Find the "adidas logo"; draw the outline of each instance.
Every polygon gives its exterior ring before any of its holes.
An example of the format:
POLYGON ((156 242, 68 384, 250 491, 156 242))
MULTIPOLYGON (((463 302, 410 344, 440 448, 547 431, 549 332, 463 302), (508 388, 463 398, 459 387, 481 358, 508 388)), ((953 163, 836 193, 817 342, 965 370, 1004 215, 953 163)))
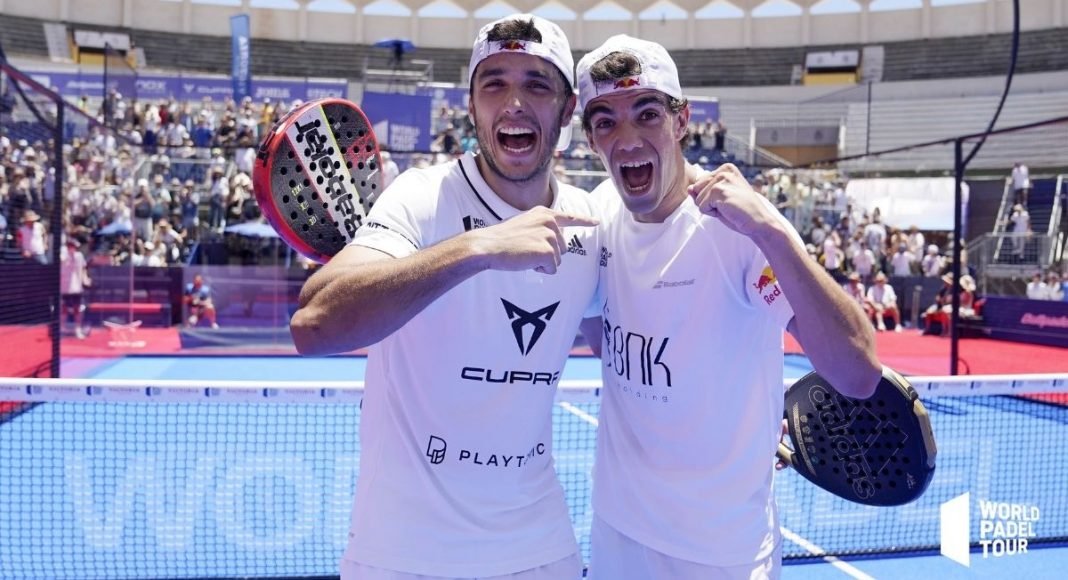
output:
POLYGON ((577 235, 575 235, 569 240, 568 245, 567 253, 574 253, 580 255, 585 256, 587 253, 583 247, 577 235))
POLYGON ((488 225, 485 220, 481 218, 468 215, 462 218, 463 225, 465 231, 470 231, 474 229, 483 228, 487 227, 488 225))

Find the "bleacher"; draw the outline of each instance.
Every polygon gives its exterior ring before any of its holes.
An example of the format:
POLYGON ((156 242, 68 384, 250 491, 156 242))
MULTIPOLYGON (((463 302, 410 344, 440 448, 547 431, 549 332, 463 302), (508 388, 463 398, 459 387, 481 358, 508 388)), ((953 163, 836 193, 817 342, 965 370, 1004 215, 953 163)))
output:
MULTIPOLYGON (((1003 74, 1007 68, 1011 34, 901 41, 880 44, 885 48, 884 81, 959 78, 1003 74)), ((692 49, 671 51, 679 67, 682 84, 690 87, 785 85, 790 83, 794 65, 803 63, 808 47, 724 49, 692 49)), ((354 44, 281 41, 256 38, 252 45, 252 73, 258 75, 359 79, 364 56, 371 54, 386 54, 388 50, 354 44)), ((136 45, 144 49, 147 65, 154 68, 180 67, 184 69, 225 74, 230 71, 230 38, 222 36, 190 35, 159 31, 123 29, 78 23, 78 28, 126 32, 136 45)), ((1068 35, 1062 29, 1028 31, 1022 32, 1018 68, 1019 73, 1063 70, 1068 68, 1068 35)), ((7 53, 47 59, 48 53, 42 20, 0 14, 0 38, 7 53)), ((469 50, 464 48, 420 48, 404 56, 406 60, 434 60, 433 80, 437 82, 461 82, 461 72, 468 62, 469 50)), ((859 44, 813 46, 821 51, 862 48, 859 44)), ((586 52, 575 51, 576 61, 586 52)))

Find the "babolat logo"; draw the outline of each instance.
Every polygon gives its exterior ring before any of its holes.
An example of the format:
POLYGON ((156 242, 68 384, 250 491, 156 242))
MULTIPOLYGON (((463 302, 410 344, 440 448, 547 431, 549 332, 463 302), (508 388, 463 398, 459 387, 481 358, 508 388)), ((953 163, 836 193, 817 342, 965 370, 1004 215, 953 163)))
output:
POLYGON ((436 436, 431 435, 428 444, 426 454, 432 464, 439 464, 443 462, 445 458, 445 454, 447 449, 447 445, 446 441, 436 436))
POLYGON ((488 225, 485 220, 481 218, 468 215, 463 217, 462 220, 465 231, 470 231, 474 229, 484 228, 488 225))
POLYGON ((572 253, 584 256, 587 254, 581 243, 577 235, 574 235, 568 242, 568 246, 567 253, 572 253))
MULTIPOLYGON (((338 150, 338 145, 331 134, 322 106, 313 106, 301 114, 286 131, 288 139, 306 172, 311 178, 311 185, 323 200, 330 200, 327 210, 329 217, 339 224, 346 241, 350 241, 365 216, 359 196, 348 189, 353 183, 343 151, 338 150)), ((319 220, 313 212, 306 214, 307 225, 314 226, 319 220)), ((308 210, 309 200, 299 204, 302 210, 308 210)), ((293 190, 294 196, 300 193, 300 183, 293 190)))
POLYGON ((695 284, 695 279, 687 279, 689 280, 673 281, 657 281, 652 288, 653 289, 670 288, 684 286, 689 286, 695 284))
POLYGON ((607 250, 603 245, 600 249, 600 267, 607 267, 609 258, 612 258, 612 253, 607 250))

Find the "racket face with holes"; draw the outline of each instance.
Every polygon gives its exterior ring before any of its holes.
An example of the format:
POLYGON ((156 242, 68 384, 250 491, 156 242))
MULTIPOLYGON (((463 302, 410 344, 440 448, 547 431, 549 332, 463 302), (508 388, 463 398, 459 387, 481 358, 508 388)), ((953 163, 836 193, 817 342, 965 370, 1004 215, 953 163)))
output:
POLYGON ((915 500, 925 491, 934 474, 936 449, 928 415, 916 392, 905 379, 892 370, 884 367, 883 376, 873 396, 865 400, 849 398, 837 392, 817 373, 809 373, 788 389, 785 404, 788 434, 793 446, 792 450, 782 446, 778 455, 799 473, 823 489, 856 503, 878 506, 900 505, 915 500))
POLYGON ((325 263, 351 240, 381 192, 381 162, 377 142, 370 123, 364 114, 355 104, 341 99, 329 98, 309 102, 289 113, 278 122, 261 144, 253 172, 254 194, 264 214, 283 240, 298 252, 320 263, 325 263))

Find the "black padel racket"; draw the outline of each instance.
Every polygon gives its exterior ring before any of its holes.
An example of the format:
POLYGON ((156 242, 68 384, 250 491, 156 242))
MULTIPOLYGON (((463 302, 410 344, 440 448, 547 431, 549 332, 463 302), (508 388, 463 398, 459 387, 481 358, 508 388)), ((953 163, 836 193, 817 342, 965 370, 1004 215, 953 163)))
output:
POLYGON ((872 397, 864 400, 850 398, 839 393, 815 372, 807 374, 788 388, 785 400, 787 431, 794 448, 781 444, 777 455, 785 463, 816 485, 842 498, 865 505, 890 506, 905 504, 918 498, 926 489, 934 474, 936 447, 927 411, 908 381, 892 370, 884 367, 882 377, 872 397))
POLYGON ((353 238, 381 191, 381 162, 377 142, 370 123, 362 111, 352 102, 335 98, 328 98, 309 102, 285 115, 270 132, 261 144, 252 176, 254 193, 263 213, 282 239, 294 249, 311 259, 324 264, 353 238))

